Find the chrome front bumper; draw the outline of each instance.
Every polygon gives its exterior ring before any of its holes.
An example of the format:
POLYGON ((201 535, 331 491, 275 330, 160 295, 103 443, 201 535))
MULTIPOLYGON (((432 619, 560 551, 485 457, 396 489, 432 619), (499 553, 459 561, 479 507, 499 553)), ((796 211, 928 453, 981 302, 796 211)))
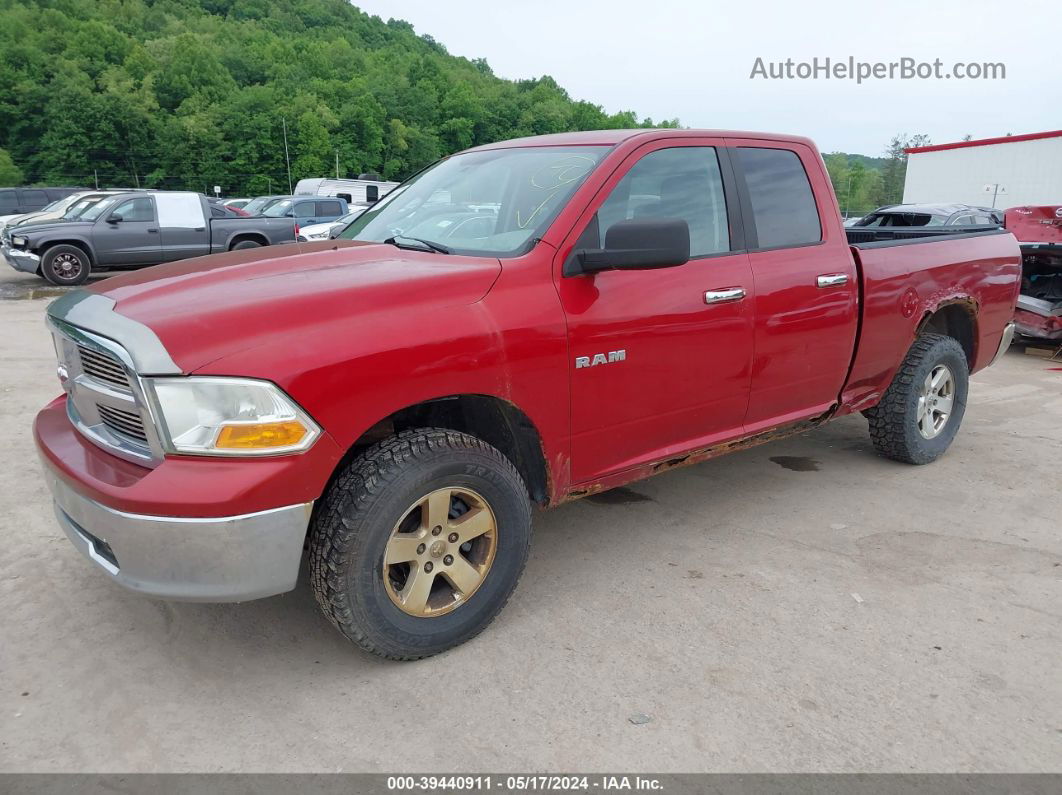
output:
POLYGON ((4 245, 0 248, 0 252, 12 267, 16 270, 35 274, 40 265, 40 257, 30 252, 4 245))
POLYGON ((996 363, 1006 352, 1012 343, 1015 333, 1015 323, 1012 321, 1005 326, 1001 340, 996 352, 989 364, 989 366, 996 363))
POLYGON ((185 518, 133 514, 117 511, 78 493, 49 470, 47 476, 59 523, 75 546, 116 582, 129 590, 164 599, 211 602, 245 601, 291 591, 295 586, 313 502, 244 515, 210 518, 185 518))

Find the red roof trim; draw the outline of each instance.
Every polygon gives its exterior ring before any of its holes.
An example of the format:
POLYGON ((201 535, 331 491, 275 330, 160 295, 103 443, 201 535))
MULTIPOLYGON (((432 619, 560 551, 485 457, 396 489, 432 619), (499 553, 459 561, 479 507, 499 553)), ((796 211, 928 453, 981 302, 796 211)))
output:
POLYGON ((964 141, 919 147, 906 148, 905 152, 909 154, 990 145, 1034 140, 1058 137, 1062 137, 1062 130, 1051 131, 1018 135, 964 141))

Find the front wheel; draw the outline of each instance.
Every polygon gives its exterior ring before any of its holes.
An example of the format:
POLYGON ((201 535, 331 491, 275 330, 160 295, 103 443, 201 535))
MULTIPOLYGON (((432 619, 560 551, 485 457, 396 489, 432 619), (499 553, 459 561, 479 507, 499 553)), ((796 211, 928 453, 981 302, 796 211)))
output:
POLYGON ((44 253, 40 267, 40 272, 46 280, 53 284, 61 286, 76 286, 86 282, 91 270, 90 260, 86 252, 76 246, 63 244, 51 247, 44 253))
POLYGON ((411 660, 436 654, 473 638, 495 618, 513 592, 526 561, 530 539, 530 504, 524 482, 510 461, 495 448, 474 437, 447 429, 407 430, 371 448, 345 467, 327 491, 311 530, 309 562, 312 585, 323 612, 342 633, 365 650, 390 659, 411 660))
POLYGON ((878 405, 864 412, 869 422, 871 439, 878 452, 887 457, 910 464, 925 464, 937 459, 947 450, 957 433, 964 415, 968 395, 969 373, 965 352, 954 338, 937 334, 924 334, 915 341, 878 405))

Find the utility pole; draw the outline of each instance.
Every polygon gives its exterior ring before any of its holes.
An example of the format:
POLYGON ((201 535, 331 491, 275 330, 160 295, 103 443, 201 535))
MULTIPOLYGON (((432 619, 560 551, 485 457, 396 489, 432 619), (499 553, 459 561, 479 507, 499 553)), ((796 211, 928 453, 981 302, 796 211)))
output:
POLYGON ((286 118, 282 117, 286 166, 287 168, 287 177, 289 189, 289 195, 292 195, 292 186, 291 179, 290 162, 287 137, 286 128, 286 118))
POLYGON ((336 177, 337 181, 340 177, 339 166, 339 154, 337 149, 335 153, 335 159, 336 177))
POLYGON ((98 170, 94 169, 94 175, 95 189, 99 191, 98 170))

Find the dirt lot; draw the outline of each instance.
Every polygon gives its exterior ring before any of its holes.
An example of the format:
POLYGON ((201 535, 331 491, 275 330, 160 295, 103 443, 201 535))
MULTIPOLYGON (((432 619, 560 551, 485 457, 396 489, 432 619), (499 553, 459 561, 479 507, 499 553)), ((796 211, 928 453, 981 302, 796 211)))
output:
POLYGON ((474 643, 415 664, 385 663, 354 650, 319 614, 305 581, 291 594, 242 605, 166 604, 126 594, 81 558, 56 526, 31 442, 31 416, 59 391, 42 317, 51 291, 0 264, 0 431, 4 437, 0 579, 0 771, 530 771, 534 770, 755 771, 1041 771, 1062 769, 1062 490, 1062 371, 1016 350, 974 380, 963 430, 945 459, 917 469, 875 456, 862 417, 848 417, 809 435, 686 469, 537 516, 532 559, 515 597, 497 622, 474 643))

